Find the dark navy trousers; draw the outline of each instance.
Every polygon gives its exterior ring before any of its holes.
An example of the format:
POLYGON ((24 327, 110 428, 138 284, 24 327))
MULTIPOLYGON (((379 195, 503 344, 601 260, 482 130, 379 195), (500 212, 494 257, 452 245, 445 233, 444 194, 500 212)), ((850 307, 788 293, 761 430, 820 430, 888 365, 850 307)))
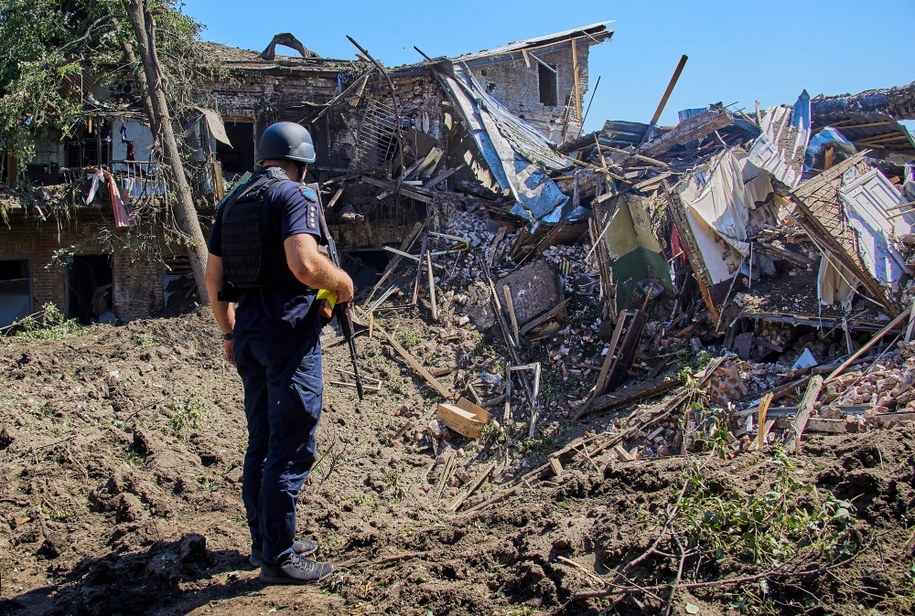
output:
POLYGON ((274 565, 291 553, 296 534, 296 511, 298 494, 316 459, 316 432, 321 412, 323 384, 320 340, 317 336, 305 343, 289 343, 249 339, 236 346, 233 353, 244 388, 244 403, 248 429, 248 445, 244 461, 242 494, 253 542, 263 545, 263 561, 274 565))

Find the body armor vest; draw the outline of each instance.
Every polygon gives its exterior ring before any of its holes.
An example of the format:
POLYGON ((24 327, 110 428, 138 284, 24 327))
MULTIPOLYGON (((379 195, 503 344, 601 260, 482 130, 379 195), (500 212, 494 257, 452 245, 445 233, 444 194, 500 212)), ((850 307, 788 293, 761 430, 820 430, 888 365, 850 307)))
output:
POLYGON ((221 235, 224 284, 224 293, 227 301, 238 301, 230 298, 233 291, 274 286, 298 288, 307 293, 310 289, 297 280, 283 259, 281 268, 266 268, 264 262, 265 242, 275 242, 282 252, 282 239, 277 228, 273 228, 267 199, 271 188, 287 178, 280 169, 270 169, 257 177, 235 197, 223 206, 221 235))

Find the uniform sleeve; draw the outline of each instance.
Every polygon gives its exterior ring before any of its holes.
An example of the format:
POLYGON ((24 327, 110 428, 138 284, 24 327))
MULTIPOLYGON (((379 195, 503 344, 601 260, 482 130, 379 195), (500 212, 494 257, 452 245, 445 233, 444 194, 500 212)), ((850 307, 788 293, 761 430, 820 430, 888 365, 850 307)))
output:
POLYGON ((218 208, 215 218, 213 226, 211 230, 208 245, 208 251, 215 256, 221 257, 221 237, 222 215, 223 208, 218 208))
POLYGON ((289 237, 300 234, 311 234, 321 239, 319 203, 316 195, 312 189, 306 186, 301 187, 295 183, 290 181, 282 183, 281 190, 276 191, 275 196, 279 201, 281 214, 280 223, 280 231, 283 242, 289 237))

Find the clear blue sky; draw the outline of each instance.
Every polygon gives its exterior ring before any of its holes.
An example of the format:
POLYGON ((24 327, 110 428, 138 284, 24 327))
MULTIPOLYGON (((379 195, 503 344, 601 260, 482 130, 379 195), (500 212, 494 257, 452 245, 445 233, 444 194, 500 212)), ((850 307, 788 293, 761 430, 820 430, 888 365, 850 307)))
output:
POLYGON ((839 94, 910 83, 915 77, 912 64, 915 59, 915 0, 781 0, 749 1, 695 0, 691 2, 663 0, 620 1, 544 0, 454 0, 447 2, 326 0, 322 2, 283 0, 260 2, 233 0, 186 0, 185 12, 206 25, 203 38, 235 47, 262 50, 276 33, 290 31, 308 48, 325 57, 354 58, 356 50, 344 36, 349 34, 383 64, 393 66, 420 61, 415 45, 431 56, 452 56, 607 20, 615 33, 611 41, 591 48, 589 98, 598 76, 602 77, 585 128, 596 131, 607 118, 648 122, 682 53, 690 58, 661 119, 661 124, 675 124, 677 110, 719 102, 752 111, 756 100, 764 107, 793 102, 803 88, 811 94, 839 94))

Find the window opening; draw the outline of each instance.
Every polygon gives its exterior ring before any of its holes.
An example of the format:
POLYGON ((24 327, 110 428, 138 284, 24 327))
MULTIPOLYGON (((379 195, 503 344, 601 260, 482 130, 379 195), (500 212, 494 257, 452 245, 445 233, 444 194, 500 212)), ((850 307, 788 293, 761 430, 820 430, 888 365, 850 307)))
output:
MULTIPOLYGON (((542 64, 538 62, 539 91, 541 103, 546 106, 556 106, 558 97, 557 92, 557 74, 542 64)), ((554 70, 557 68, 551 65, 554 70)))

